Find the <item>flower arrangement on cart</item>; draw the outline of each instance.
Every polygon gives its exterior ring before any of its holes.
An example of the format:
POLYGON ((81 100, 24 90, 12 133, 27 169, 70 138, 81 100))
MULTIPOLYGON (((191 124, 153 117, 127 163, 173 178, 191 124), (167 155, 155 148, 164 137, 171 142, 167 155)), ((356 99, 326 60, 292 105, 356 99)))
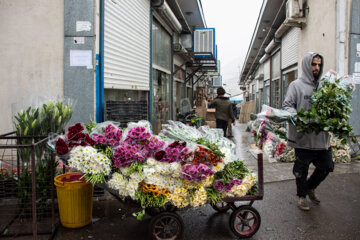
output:
POLYGON ((116 122, 105 122, 97 124, 92 121, 90 125, 77 123, 69 128, 66 134, 56 138, 54 148, 59 157, 67 160, 68 166, 83 173, 85 179, 93 184, 105 184, 122 198, 130 198, 138 202, 142 206, 142 211, 132 214, 141 220, 147 208, 162 208, 166 204, 178 208, 202 206, 207 203, 215 204, 221 202, 224 197, 240 197, 257 192, 257 176, 249 170, 243 162, 235 159, 235 143, 223 137, 221 131, 203 126, 197 129, 175 121, 170 121, 157 136, 152 133, 149 121, 140 121, 136 123, 129 123, 127 128, 121 129, 116 122))

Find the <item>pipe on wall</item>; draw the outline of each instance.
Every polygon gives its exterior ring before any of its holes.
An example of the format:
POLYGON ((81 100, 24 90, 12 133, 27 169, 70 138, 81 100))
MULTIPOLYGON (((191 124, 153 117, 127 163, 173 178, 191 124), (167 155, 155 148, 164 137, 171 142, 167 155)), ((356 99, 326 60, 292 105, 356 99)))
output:
POLYGON ((171 27, 172 28, 179 33, 181 33, 182 29, 182 25, 181 24, 178 20, 174 13, 173 13, 171 9, 165 0, 164 0, 162 4, 158 7, 157 8, 160 14, 170 23, 171 27))

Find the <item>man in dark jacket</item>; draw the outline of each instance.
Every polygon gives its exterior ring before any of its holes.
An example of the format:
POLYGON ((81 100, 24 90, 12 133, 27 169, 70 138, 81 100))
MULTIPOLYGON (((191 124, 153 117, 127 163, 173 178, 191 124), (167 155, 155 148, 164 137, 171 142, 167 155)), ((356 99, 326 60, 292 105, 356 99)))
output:
POLYGON ((209 105, 210 108, 215 108, 216 110, 215 114, 216 122, 216 128, 221 128, 224 132, 224 137, 226 137, 226 135, 228 124, 229 119, 232 119, 232 123, 236 122, 235 121, 235 118, 232 107, 232 103, 229 100, 229 98, 224 96, 225 92, 224 88, 220 87, 217 90, 217 96, 209 105))
MULTIPOLYGON (((299 209, 307 211, 310 210, 306 197, 308 195, 310 200, 318 205, 320 202, 314 191, 317 187, 327 176, 334 168, 328 133, 323 131, 318 134, 313 132, 309 134, 301 132, 297 132, 296 128, 293 124, 289 124, 288 139, 288 145, 295 148, 295 154, 296 158, 293 169, 293 172, 296 178, 297 194, 299 198, 298 205, 299 209), (307 178, 310 163, 314 163, 315 169, 309 179, 307 178)), ((314 90, 321 87, 319 81, 324 63, 322 55, 315 53, 308 53, 303 57, 302 64, 302 72, 300 78, 290 83, 283 105, 284 109, 292 113, 298 112, 302 109, 307 110, 311 109, 310 100, 314 90)))

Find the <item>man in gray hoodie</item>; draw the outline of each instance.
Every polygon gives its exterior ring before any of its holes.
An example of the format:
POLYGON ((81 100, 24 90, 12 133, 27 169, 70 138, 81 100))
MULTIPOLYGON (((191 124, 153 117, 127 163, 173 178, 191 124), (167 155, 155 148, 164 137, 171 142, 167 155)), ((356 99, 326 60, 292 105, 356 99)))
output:
MULTIPOLYGON (((311 133, 296 132, 296 128, 293 124, 289 124, 288 139, 288 145, 295 148, 295 154, 296 158, 293 169, 293 172, 296 178, 297 194, 299 198, 298 203, 298 207, 302 210, 308 211, 310 208, 306 198, 307 194, 312 202, 319 204, 320 202, 314 191, 317 187, 327 176, 334 168, 329 140, 329 136, 327 132, 311 133), (314 163, 315 169, 309 179, 307 178, 310 163, 314 163)), ((296 113, 302 109, 307 110, 311 109, 310 100, 314 90, 321 87, 319 81, 323 68, 323 57, 319 54, 310 52, 306 54, 302 60, 302 71, 301 76, 289 85, 285 99, 283 103, 283 108, 289 112, 296 113)))

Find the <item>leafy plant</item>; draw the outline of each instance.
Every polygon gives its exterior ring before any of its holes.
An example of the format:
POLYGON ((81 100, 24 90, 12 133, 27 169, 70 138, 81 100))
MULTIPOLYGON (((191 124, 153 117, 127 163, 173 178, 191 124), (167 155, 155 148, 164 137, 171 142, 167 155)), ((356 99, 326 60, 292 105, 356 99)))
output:
POLYGON ((319 90, 315 91, 311 99, 311 109, 307 111, 302 110, 297 113, 296 118, 296 125, 297 131, 309 133, 314 132, 317 134, 323 131, 331 132, 337 137, 341 139, 342 143, 346 144, 346 138, 352 134, 352 126, 348 123, 349 117, 352 111, 350 103, 352 98, 352 92, 347 89, 340 86, 340 81, 339 79, 334 82, 324 81, 322 86, 319 90))
POLYGON ((90 119, 90 123, 88 124, 84 124, 85 127, 88 133, 91 133, 92 129, 98 124, 96 122, 90 119))
MULTIPOLYGON (((43 161, 39 161, 36 166, 35 174, 36 186, 35 185, 36 193, 36 201, 37 215, 45 212, 48 207, 48 200, 50 197, 50 193, 52 181, 50 172, 52 167, 54 174, 57 166, 57 162, 52 165, 50 159, 50 154, 45 154, 45 157, 43 161)), ((32 196, 32 177, 33 171, 29 168, 24 168, 21 173, 18 180, 17 189, 18 197, 21 210, 21 214, 28 214, 31 212, 32 204, 31 206, 32 196)))
POLYGON ((244 162, 240 161, 234 161, 228 164, 227 164, 223 170, 218 172, 214 174, 215 179, 221 179, 225 182, 224 183, 228 184, 233 178, 242 179, 245 177, 246 173, 249 173, 249 171, 244 162))
POLYGON ((221 202, 221 197, 219 191, 218 191, 211 187, 207 187, 209 188, 205 188, 205 189, 207 193, 207 198, 209 199, 210 203, 214 205, 219 202, 221 202))

